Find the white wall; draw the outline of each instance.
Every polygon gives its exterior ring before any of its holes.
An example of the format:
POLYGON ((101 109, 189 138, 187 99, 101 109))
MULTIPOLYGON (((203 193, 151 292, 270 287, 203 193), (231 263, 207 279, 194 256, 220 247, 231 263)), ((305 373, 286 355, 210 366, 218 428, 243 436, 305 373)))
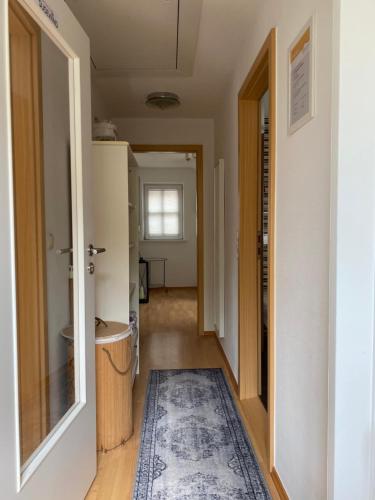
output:
POLYGON ((213 331, 213 241, 214 237, 213 230, 213 180, 214 158, 214 121, 210 119, 153 119, 113 118, 113 122, 117 124, 120 138, 134 144, 203 144, 204 176, 204 273, 205 291, 204 295, 205 305, 205 319, 204 324, 205 330, 213 331))
POLYGON ((329 498, 337 500, 375 499, 375 468, 374 359, 374 292, 375 258, 375 130, 374 122, 375 110, 375 32, 373 26, 375 15, 375 2, 371 0, 335 0, 335 16, 334 33, 335 41, 333 123, 332 202, 332 258, 331 281, 332 290, 331 315, 330 395, 329 444, 329 498))
POLYGON ((330 216, 331 112, 332 58, 332 0, 269 0, 268 2, 258 1, 253 19, 249 19, 248 37, 216 121, 216 158, 224 158, 226 166, 226 198, 225 202, 226 248, 226 296, 225 300, 226 336, 221 342, 236 374, 238 369, 237 261, 236 236, 238 229, 238 156, 237 97, 240 87, 271 28, 277 26, 277 159, 276 200, 277 208, 276 231, 276 393, 276 468, 291 499, 316 500, 326 498, 327 477, 326 470, 327 437, 328 321, 328 291, 330 216), (317 25, 317 74, 316 85, 317 115, 311 122, 292 136, 287 136, 287 52, 290 44, 315 10, 317 25))
POLYGON ((91 94, 92 116, 92 121, 96 118, 100 120, 107 119, 108 117, 107 111, 107 107, 104 99, 97 86, 96 82, 94 78, 92 78, 91 87, 92 91, 91 94))
MULTIPOLYGON (((149 241, 144 241, 140 242, 140 254, 144 257, 164 257, 168 259, 166 263, 166 285, 169 287, 197 287, 196 272, 196 171, 194 168, 157 168, 153 167, 151 168, 139 168, 139 173, 141 185, 141 193, 143 193, 143 185, 149 183, 183 184, 183 213, 184 241, 161 242, 149 241)), ((156 262, 151 264, 151 274, 150 285, 162 283, 163 276, 162 269, 162 263, 156 262)))
POLYGON ((64 411, 66 383, 61 377, 64 373, 60 371, 66 362, 67 357, 66 346, 60 334, 61 330, 70 324, 69 281, 69 266, 70 258, 69 254, 61 255, 55 254, 58 248, 71 248, 72 240, 70 213, 70 140, 68 60, 50 39, 42 33, 42 79, 43 113, 44 177, 46 252, 48 325, 48 338, 50 389, 51 425, 55 425, 64 411), (53 248, 48 248, 49 234, 53 237, 53 248))

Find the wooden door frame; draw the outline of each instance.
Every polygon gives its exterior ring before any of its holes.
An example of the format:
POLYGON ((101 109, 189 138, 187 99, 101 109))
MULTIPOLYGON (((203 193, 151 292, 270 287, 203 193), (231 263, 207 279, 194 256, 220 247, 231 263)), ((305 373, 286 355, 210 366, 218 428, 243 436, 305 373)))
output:
POLYGON ((196 153, 196 176, 197 218, 197 279, 198 301, 198 318, 197 322, 198 326, 198 335, 205 335, 204 326, 204 187, 203 164, 203 145, 168 145, 132 144, 131 148, 133 152, 171 152, 192 153, 196 153))
POLYGON ((257 380, 258 375, 257 342, 258 318, 257 270, 257 238, 258 188, 259 156, 259 101, 265 91, 269 88, 269 170, 270 174, 269 197, 269 326, 268 351, 268 412, 266 426, 268 435, 266 441, 267 457, 263 457, 272 472, 274 464, 274 400, 275 396, 274 365, 275 344, 274 325, 274 299, 275 281, 274 264, 275 220, 275 184, 276 76, 276 30, 272 29, 261 49, 244 82, 238 95, 239 131, 239 180, 240 214, 238 281, 239 331, 239 399, 258 399, 257 380))

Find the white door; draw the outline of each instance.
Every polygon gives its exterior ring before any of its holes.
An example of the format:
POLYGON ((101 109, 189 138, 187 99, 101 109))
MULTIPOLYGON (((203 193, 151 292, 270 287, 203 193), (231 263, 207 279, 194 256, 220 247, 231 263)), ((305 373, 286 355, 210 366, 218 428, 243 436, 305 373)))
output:
POLYGON ((96 473, 94 303, 94 276, 89 270, 92 260, 87 249, 92 242, 90 159, 91 152, 90 57, 89 40, 63 0, 0 0, 0 315, 0 497, 6 499, 49 500, 83 499, 96 473))

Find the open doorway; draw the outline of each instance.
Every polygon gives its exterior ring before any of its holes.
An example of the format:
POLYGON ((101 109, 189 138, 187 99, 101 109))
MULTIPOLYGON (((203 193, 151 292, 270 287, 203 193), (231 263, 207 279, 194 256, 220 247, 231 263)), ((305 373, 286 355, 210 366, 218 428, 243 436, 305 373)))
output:
POLYGON ((200 335, 204 333, 203 274, 203 191, 202 146, 143 146, 132 145, 139 167, 139 180, 140 218, 139 222, 140 276, 141 281, 140 286, 141 300, 144 304, 140 310, 140 320, 145 327, 150 318, 161 320, 160 313, 171 326, 174 320, 193 322, 195 331, 200 335), (178 313, 177 318, 168 318, 174 312, 178 313))
POLYGON ((275 30, 272 30, 244 82, 239 94, 239 153, 240 230, 239 239, 239 394, 245 412, 251 423, 255 440, 263 460, 272 472, 273 467, 274 439, 274 319, 273 315, 274 299, 274 224, 275 198, 274 193, 275 175, 275 51, 276 47, 275 30))

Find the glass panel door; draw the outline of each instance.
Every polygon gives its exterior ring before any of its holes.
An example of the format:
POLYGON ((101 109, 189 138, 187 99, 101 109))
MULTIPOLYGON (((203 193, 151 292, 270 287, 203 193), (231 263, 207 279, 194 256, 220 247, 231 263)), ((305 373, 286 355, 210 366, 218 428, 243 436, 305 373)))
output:
POLYGON ((3 243, 0 247, 1 303, 2 330, 0 356, 1 375, 0 478, 2 499, 52 499, 84 498, 96 472, 95 343, 94 317, 95 313, 95 277, 87 270, 92 259, 87 250, 93 241, 92 199, 91 128, 90 47, 88 38, 64 1, 7 0, 0 3, 0 214, 3 243))

